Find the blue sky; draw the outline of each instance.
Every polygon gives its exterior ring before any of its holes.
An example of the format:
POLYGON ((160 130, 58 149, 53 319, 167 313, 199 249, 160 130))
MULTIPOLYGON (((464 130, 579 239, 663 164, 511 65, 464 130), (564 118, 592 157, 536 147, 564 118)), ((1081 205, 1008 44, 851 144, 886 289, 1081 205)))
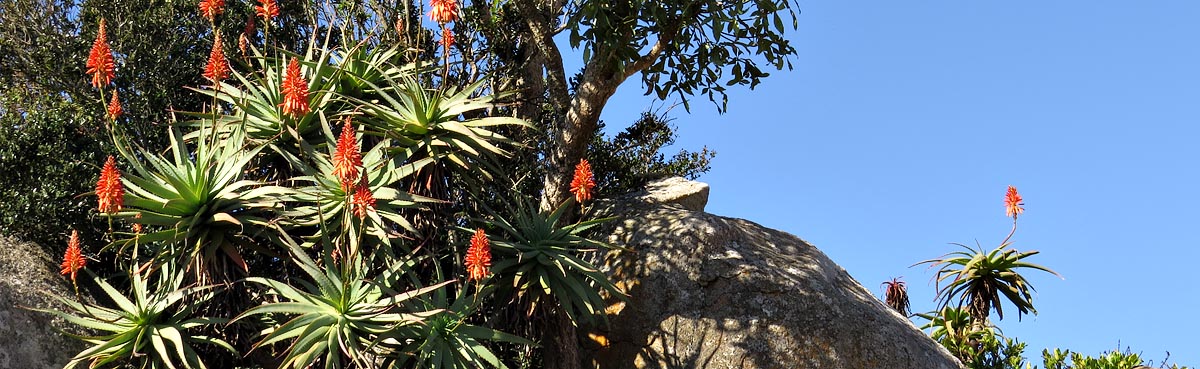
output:
MULTIPOLYGON (((998 323, 1005 333, 1029 343, 1026 355, 1039 365, 1041 348, 1062 347, 1094 355, 1122 344, 1158 362, 1170 351, 1172 363, 1200 366, 1199 287, 1195 261, 1200 259, 1200 169, 1200 2, 1190 1, 992 1, 802 1, 798 30, 788 35, 799 52, 794 71, 776 72, 755 90, 733 90, 728 114, 720 115, 704 101, 696 101, 690 114, 680 107, 671 112, 680 128, 678 147, 696 149, 706 145, 718 153, 711 172, 700 179, 712 186, 708 212, 746 219, 795 234, 821 249, 878 296, 881 282, 897 275, 907 280, 915 312, 933 310, 932 270, 908 265, 956 250, 949 242, 980 243, 990 249, 999 243, 1010 229, 1002 201, 1006 185, 1016 185, 1027 202, 1013 245, 1020 250, 1041 250, 1031 260, 1059 271, 1066 280, 1036 271, 1026 273, 1037 290, 1034 302, 1040 314, 1018 321, 1014 313, 998 323)), ((656 103, 631 79, 605 108, 604 119, 612 126, 625 124, 656 103)))

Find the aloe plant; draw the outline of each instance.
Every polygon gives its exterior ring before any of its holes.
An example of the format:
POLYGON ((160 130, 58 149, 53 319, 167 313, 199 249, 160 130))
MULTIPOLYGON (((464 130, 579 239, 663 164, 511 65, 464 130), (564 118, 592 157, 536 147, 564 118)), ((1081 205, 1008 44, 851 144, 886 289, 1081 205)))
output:
POLYGON ((194 118, 184 123, 191 126, 205 128, 197 131, 197 136, 214 127, 222 132, 240 131, 246 138, 266 143, 277 150, 294 150, 295 145, 279 145, 284 141, 294 143, 319 140, 319 127, 328 124, 332 116, 341 115, 344 110, 351 109, 337 98, 336 92, 340 84, 342 71, 339 65, 333 64, 334 52, 323 48, 314 48, 304 55, 298 55, 281 51, 281 57, 267 57, 255 48, 251 59, 257 69, 252 73, 244 73, 234 69, 231 74, 233 78, 230 82, 222 82, 215 89, 197 89, 196 91, 233 108, 228 115, 218 112, 185 112, 186 116, 194 118), (281 105, 284 100, 282 90, 287 60, 295 56, 300 62, 303 77, 308 82, 309 104, 312 112, 299 117, 292 117, 282 112, 281 105))
POLYGON ((962 309, 951 307, 943 307, 940 311, 914 314, 928 321, 919 328, 929 330, 929 336, 948 350, 956 357, 965 362, 969 361, 977 356, 978 352, 977 347, 979 343, 997 334, 991 327, 982 328, 975 326, 969 313, 962 309))
POLYGON ((353 100, 361 104, 364 114, 363 121, 388 137, 396 140, 397 150, 413 153, 414 157, 429 157, 447 161, 471 173, 488 178, 500 170, 495 159, 510 156, 499 144, 515 144, 515 142, 493 130, 494 127, 510 125, 531 128, 527 122, 517 118, 498 116, 491 116, 461 119, 476 114, 481 110, 495 108, 495 102, 504 95, 473 96, 479 93, 485 81, 481 80, 459 89, 434 90, 423 87, 415 78, 406 77, 397 79, 386 75, 388 89, 368 83, 379 96, 379 101, 353 100))
POLYGON ((1037 255, 1039 251, 1020 252, 1009 247, 1007 242, 988 252, 981 247, 974 249, 962 244, 954 243, 967 250, 949 253, 940 258, 923 261, 917 264, 941 265, 935 276, 938 283, 949 282, 938 290, 939 306, 947 306, 957 299, 956 306, 961 307, 965 304, 970 315, 979 322, 986 322, 992 308, 1003 320, 1002 296, 1017 308, 1018 315, 1037 312, 1033 305, 1031 292, 1034 288, 1023 275, 1019 273, 1019 269, 1032 269, 1044 271, 1062 277, 1057 273, 1045 267, 1024 261, 1031 256, 1037 255))
POLYGON ((450 300, 446 288, 434 291, 429 299, 424 299, 416 303, 424 304, 426 309, 435 309, 443 312, 429 318, 422 324, 404 326, 385 334, 382 344, 395 347, 393 352, 401 354, 391 356, 384 362, 384 366, 415 367, 433 369, 509 368, 484 344, 488 342, 499 342, 531 346, 537 346, 533 341, 488 327, 471 323, 469 318, 476 314, 495 286, 481 287, 472 294, 470 289, 463 285, 455 299, 450 300))
POLYGON ((909 316, 909 299, 905 282, 900 280, 900 278, 894 278, 881 284, 885 287, 885 303, 900 314, 905 316, 909 316))
POLYGON ((519 294, 532 294, 533 309, 540 304, 555 303, 575 322, 603 319, 605 304, 603 293, 618 298, 627 297, 600 270, 582 257, 583 253, 618 247, 584 237, 585 232, 600 224, 611 220, 611 218, 598 219, 563 225, 558 224, 566 211, 575 205, 574 199, 570 199, 556 210, 550 213, 540 212, 528 205, 510 220, 498 215, 485 223, 503 231, 505 237, 492 238, 493 250, 496 256, 492 268, 502 286, 513 286, 519 294))
POLYGON ((301 289, 273 279, 253 277, 245 281, 266 286, 279 298, 280 302, 268 303, 249 309, 238 316, 235 321, 254 315, 265 314, 281 314, 295 317, 273 328, 255 345, 253 349, 279 342, 290 342, 280 367, 300 369, 316 365, 325 368, 373 368, 375 358, 387 354, 379 344, 380 335, 411 325, 424 324, 426 319, 441 312, 441 309, 411 310, 410 300, 439 289, 454 281, 448 281, 403 292, 394 292, 406 279, 404 274, 411 270, 416 260, 396 261, 387 266, 377 275, 369 275, 363 258, 356 248, 347 246, 338 249, 341 260, 335 262, 331 252, 323 252, 321 267, 296 243, 284 236, 289 247, 291 258, 312 282, 300 281, 301 289))
POLYGON ((131 280, 130 296, 124 295, 102 278, 94 277, 95 282, 116 307, 88 305, 58 296, 59 301, 70 309, 71 313, 49 310, 41 310, 57 315, 76 325, 100 333, 96 335, 71 335, 91 345, 87 349, 75 355, 65 367, 69 369, 87 361, 90 367, 124 364, 145 368, 206 368, 203 358, 193 349, 193 344, 202 343, 220 347, 236 355, 237 351, 228 343, 220 339, 191 333, 198 327, 226 323, 226 319, 193 316, 196 307, 212 298, 215 293, 212 286, 183 287, 183 274, 168 268, 160 271, 157 283, 149 283, 147 274, 133 274, 131 280))
POLYGON ((302 175, 291 179, 298 187, 282 199, 293 205, 284 214, 284 223, 290 227, 310 227, 318 231, 308 236, 309 244, 317 242, 323 237, 339 235, 351 239, 357 239, 360 233, 370 236, 383 244, 389 244, 393 234, 393 226, 412 231, 414 226, 400 213, 404 209, 421 209, 423 204, 440 202, 435 199, 415 195, 396 189, 401 182, 423 167, 433 162, 431 158, 412 160, 389 153, 390 140, 383 140, 363 154, 363 175, 377 205, 364 219, 355 218, 349 207, 351 192, 344 188, 333 173, 334 169, 331 158, 334 145, 327 145, 330 153, 321 152, 312 148, 305 149, 307 161, 296 157, 288 157, 294 168, 300 168, 302 175))
POLYGON ((121 154, 134 170, 121 178, 127 192, 125 199, 127 208, 115 215, 150 227, 147 233, 115 241, 113 245, 121 247, 147 245, 161 264, 176 259, 190 266, 202 279, 227 275, 223 266, 233 265, 244 271, 248 268, 242 254, 247 249, 266 250, 253 238, 270 229, 271 214, 279 203, 278 198, 289 193, 288 189, 245 179, 247 166, 262 148, 244 148, 239 135, 226 136, 220 139, 206 138, 198 141, 194 152, 189 150, 179 131, 172 129, 169 158, 144 150, 135 152, 123 145, 117 145, 121 154))

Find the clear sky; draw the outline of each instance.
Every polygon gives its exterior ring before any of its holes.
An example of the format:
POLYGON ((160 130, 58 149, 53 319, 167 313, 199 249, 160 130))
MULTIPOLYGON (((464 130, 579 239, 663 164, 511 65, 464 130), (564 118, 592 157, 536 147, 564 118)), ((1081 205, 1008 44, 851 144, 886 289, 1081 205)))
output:
MULTIPOLYGON (((1094 355, 1122 344, 1158 362, 1170 351, 1172 363, 1200 367, 1200 278, 1196 270, 1200 243, 1200 78, 1200 1, 841 1, 801 1, 800 30, 788 34, 799 54, 793 71, 776 72, 755 90, 733 90, 728 113, 721 116, 700 96, 689 114, 680 107, 671 112, 680 128, 679 148, 698 149, 705 145, 718 152, 711 172, 699 179, 712 185, 708 212, 747 219, 797 235, 818 247, 878 296, 882 281, 901 275, 908 284, 914 312, 934 309, 932 271, 911 264, 956 250, 950 241, 995 247, 1010 230, 1002 200, 1007 184, 1018 187, 1027 205, 1014 241, 1016 249, 1042 251, 1029 260, 1057 270, 1066 280, 1035 270, 1025 273, 1037 290, 1034 302, 1040 314, 1018 321, 1010 304, 1000 328, 1030 345, 1025 355, 1039 365, 1042 348, 1062 347, 1094 355)), ((655 102, 631 79, 605 109, 604 119, 613 127, 630 122, 655 102)))

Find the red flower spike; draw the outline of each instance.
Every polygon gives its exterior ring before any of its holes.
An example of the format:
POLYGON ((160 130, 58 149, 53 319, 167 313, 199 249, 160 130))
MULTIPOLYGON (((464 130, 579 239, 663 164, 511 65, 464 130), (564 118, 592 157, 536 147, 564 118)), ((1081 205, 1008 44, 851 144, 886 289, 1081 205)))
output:
POLYGON ((202 16, 210 22, 216 22, 217 16, 223 12, 224 12, 224 0, 200 0, 200 16, 202 16))
POLYGON ((1015 219, 1019 215, 1024 211, 1023 205, 1024 205, 1022 197, 1020 196, 1015 187, 1010 185, 1007 190, 1005 198, 1006 215, 1015 219))
POLYGON ((491 265, 491 257, 489 241, 483 229, 477 229, 470 241, 470 246, 465 257, 464 262, 468 275, 468 280, 481 280, 489 274, 489 269, 491 265))
POLYGON ((310 111, 308 96, 308 85, 307 81, 303 79, 298 60, 293 57, 290 61, 286 69, 286 73, 282 85, 283 103, 280 104, 283 113, 298 119, 310 111))
POLYGON ((280 9, 278 5, 275 0, 260 0, 261 5, 255 7, 255 11, 257 15, 263 17, 265 23, 270 23, 271 19, 279 16, 280 9))
POLYGON ((364 176, 360 184, 356 188, 351 196, 351 210, 354 215, 360 219, 365 219, 369 211, 376 209, 376 200, 372 192, 370 191, 369 184, 364 176))
POLYGON ((82 255, 81 248, 81 244, 77 230, 73 230, 68 243, 68 247, 65 252, 61 266, 60 274, 64 275, 68 275, 72 282, 75 284, 77 272, 85 266, 87 260, 82 255))
POLYGON ((225 4, 225 0, 201 0, 198 5, 200 14, 211 22, 215 22, 215 17, 223 12, 225 4))
POLYGON ((440 41, 439 39, 439 44, 443 46, 446 50, 446 54, 450 53, 448 52, 449 48, 454 44, 455 40, 453 33, 448 27, 442 27, 442 37, 440 41))
POLYGON ((458 20, 459 12, 458 5, 456 0, 430 0, 430 5, 431 9, 429 15, 432 20, 442 25, 458 20))
POLYGON ((208 62, 204 69, 203 76, 211 81, 216 85, 219 85, 219 82, 227 78, 230 72, 230 68, 223 51, 221 40, 218 34, 214 39, 208 62))
POLYGON ((110 48, 108 44, 106 32, 106 21, 101 19, 98 29, 97 36, 90 51, 86 63, 87 73, 92 75, 92 85, 97 88, 101 88, 108 85, 115 76, 115 68, 114 59, 110 48))
POLYGON ((114 90, 110 101, 107 107, 107 114, 110 119, 115 121, 118 118, 123 114, 123 110, 119 100, 118 93, 116 90, 114 90))
POLYGON ((121 210, 123 206, 124 189, 120 179, 121 174, 116 167, 115 158, 110 155, 101 171, 99 179, 97 182, 95 192, 98 197, 98 210, 103 213, 109 214, 113 214, 121 210))
POLYGON ((592 198, 592 194, 591 190, 596 186, 590 163, 585 159, 581 159, 575 170, 574 177, 571 183, 570 191, 575 195, 577 201, 581 203, 592 198))
POLYGON ((359 168, 363 166, 360 146, 357 140, 355 129, 351 123, 349 116, 345 120, 342 131, 338 139, 332 161, 334 168, 332 174, 337 177, 342 185, 343 190, 349 192, 359 176, 359 168))

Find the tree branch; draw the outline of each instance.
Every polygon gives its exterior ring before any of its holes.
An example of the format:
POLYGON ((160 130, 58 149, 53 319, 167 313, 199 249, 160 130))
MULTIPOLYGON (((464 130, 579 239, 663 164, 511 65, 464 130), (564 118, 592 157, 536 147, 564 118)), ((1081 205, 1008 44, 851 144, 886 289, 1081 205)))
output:
MULTIPOLYGON (((527 24, 531 33, 530 41, 542 56, 543 66, 545 70, 550 97, 555 110, 568 105, 570 100, 561 53, 553 39, 554 33, 554 26, 551 19, 547 18, 547 14, 558 14, 559 11, 549 12, 544 12, 538 9, 538 0, 514 1, 516 8, 527 24)), ((548 4, 553 7, 558 4, 548 4)), ((556 7, 561 8, 561 4, 556 7)))
POLYGON ((677 22, 668 28, 669 33, 660 34, 659 38, 652 48, 645 54, 626 67, 622 81, 645 69, 654 63, 678 33, 679 27, 677 22))
POLYGON ((687 7, 680 18, 674 20, 658 34, 659 38, 648 52, 626 67, 622 81, 647 68, 653 64, 661 55, 671 42, 679 35, 682 25, 686 23, 691 19, 699 15, 699 3, 693 3, 687 7))

